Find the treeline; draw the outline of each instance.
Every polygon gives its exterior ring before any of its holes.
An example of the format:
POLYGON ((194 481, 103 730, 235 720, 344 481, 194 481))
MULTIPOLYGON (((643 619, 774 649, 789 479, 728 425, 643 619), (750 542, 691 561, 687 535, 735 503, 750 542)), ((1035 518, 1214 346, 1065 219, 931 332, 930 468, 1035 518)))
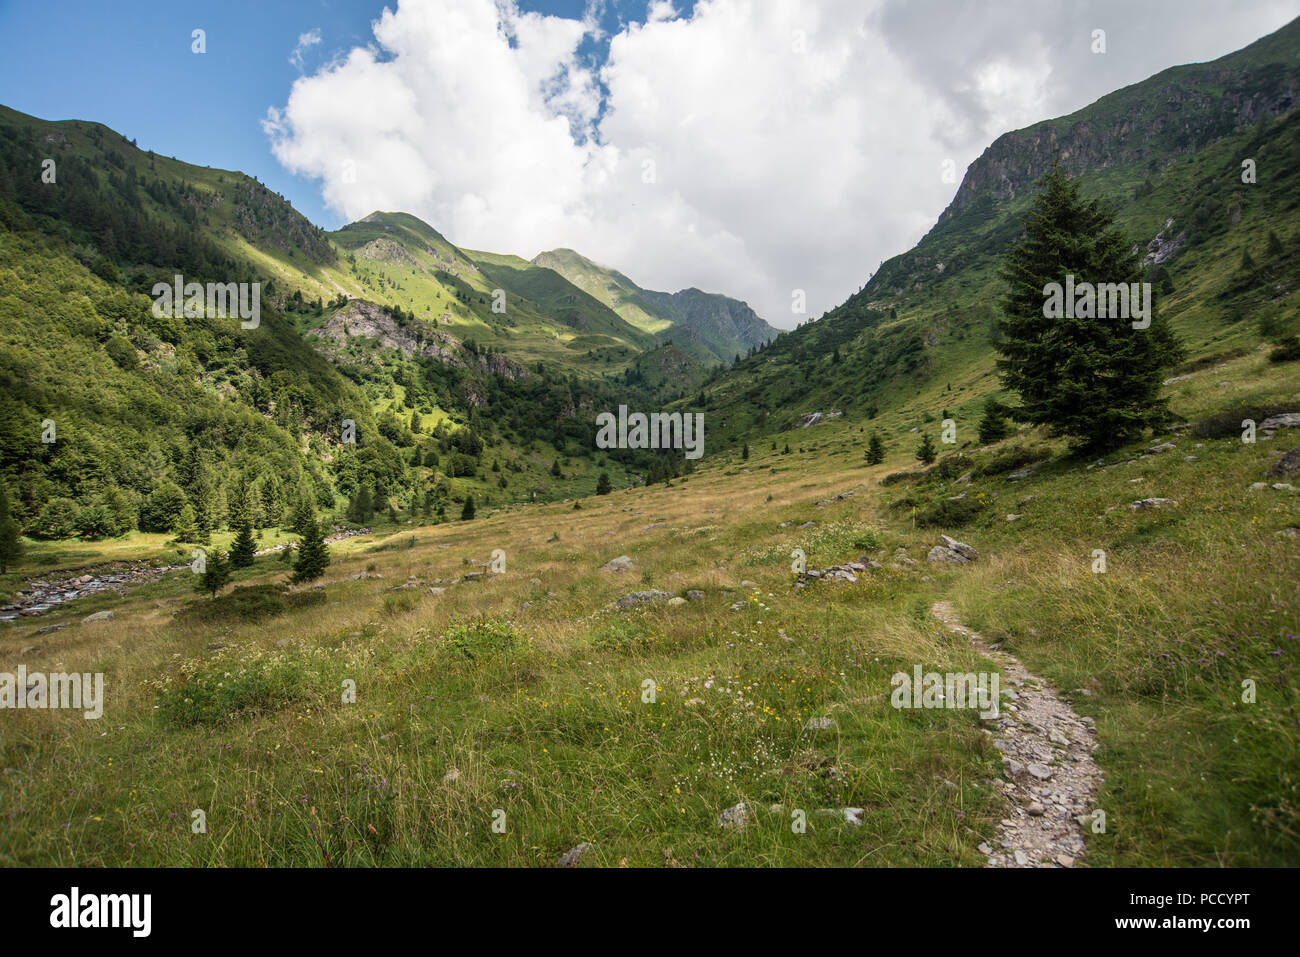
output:
MULTIPOLYGON (((651 390, 560 374, 541 364, 528 369, 467 343, 468 368, 446 364, 434 357, 368 354, 337 365, 314 350, 277 303, 275 283, 250 263, 233 259, 204 232, 219 197, 162 169, 167 164, 99 127, 67 126, 41 139, 35 127, 0 116, 0 283, 0 481, 7 490, 12 519, 31 536, 104 538, 138 529, 200 542, 245 514, 251 527, 293 526, 292 514, 319 511, 323 521, 388 519, 441 520, 458 501, 460 515, 473 516, 472 499, 559 497, 578 457, 656 479, 677 469, 649 451, 594 449, 595 414, 623 403, 653 411, 658 406, 651 390), (262 282, 261 323, 248 331, 233 317, 157 317, 148 290, 179 272, 190 282, 262 282), (55 183, 40 179, 47 141, 56 160, 55 183), (377 415, 371 411, 400 388, 403 400, 377 415)), ((276 231, 275 197, 257 183, 239 201, 269 210, 246 218, 245 228, 276 231)), ((299 293, 283 300, 288 311, 318 316, 346 302, 306 302, 299 293)), ((404 327, 415 328, 415 315, 392 306, 388 312, 404 327)))
POLYGON ((354 458, 378 474, 401 474, 401 458, 375 427, 366 396, 307 346, 279 313, 264 309, 260 328, 244 331, 236 318, 154 318, 149 297, 111 285, 89 273, 64 244, 31 232, 0 234, 0 309, 7 319, 0 341, 0 475, 11 492, 13 514, 27 533, 49 537, 117 535, 129 530, 176 531, 188 504, 199 527, 221 527, 228 489, 243 475, 253 483, 263 525, 275 524, 279 513, 305 495, 320 508, 333 508, 338 475, 325 464, 328 444, 339 441, 342 419, 352 418, 362 439, 354 458), (303 436, 310 436, 308 455, 299 446, 303 436))
POLYGON ((35 129, 0 123, 0 223, 12 231, 38 228, 44 233, 61 237, 78 249, 82 262, 107 281, 121 281, 124 266, 160 264, 198 279, 231 280, 237 266, 221 248, 196 229, 200 204, 191 187, 169 183, 157 176, 140 175, 124 153, 135 148, 124 143, 99 150, 100 165, 94 164, 78 152, 49 143, 41 146, 35 129))
MULTIPOLYGON (((401 389, 402 406, 378 414, 375 426, 410 466, 441 471, 446 478, 479 478, 503 490, 512 486, 505 473, 526 473, 529 467, 522 460, 532 455, 590 459, 603 466, 613 461, 653 482, 657 475, 657 456, 642 450, 598 450, 595 446, 595 415, 623 404, 650 412, 660 408, 662 399, 651 389, 603 380, 582 380, 541 363, 525 368, 505 362, 514 374, 487 371, 476 363, 461 368, 430 356, 407 357, 394 350, 365 349, 342 369, 377 400, 393 399, 401 389), (429 417, 438 412, 449 413, 461 424, 452 427, 445 419, 435 428, 428 425, 429 417)), ((420 488, 413 490, 413 509, 423 512, 425 496, 433 494, 435 503, 448 496, 463 502, 463 494, 454 495, 427 473, 420 488)), ((468 341, 463 345, 471 357, 492 355, 468 341)), ((355 490, 344 476, 341 482, 351 496, 355 490)), ((378 501, 385 482, 369 496, 378 501)))

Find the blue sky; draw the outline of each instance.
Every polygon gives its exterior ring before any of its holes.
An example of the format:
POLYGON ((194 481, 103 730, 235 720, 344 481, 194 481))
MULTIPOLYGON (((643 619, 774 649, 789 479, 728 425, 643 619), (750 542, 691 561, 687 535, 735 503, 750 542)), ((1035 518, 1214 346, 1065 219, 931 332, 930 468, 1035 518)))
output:
MULTIPOLYGON (((288 199, 312 221, 329 229, 343 224, 344 216, 325 207, 317 181, 292 175, 275 160, 261 123, 269 107, 282 105, 301 71, 288 60, 302 34, 319 29, 322 41, 303 52, 303 71, 311 73, 338 52, 373 42, 371 24, 393 0, 222 0, 215 2, 124 0, 50 0, 43 2, 0 1, 0 104, 45 119, 84 119, 98 121, 137 141, 138 146, 200 165, 239 170, 255 176, 288 199), (191 35, 196 27, 206 30, 206 54, 193 55, 191 35)), ((522 0, 520 9, 581 20, 587 0, 522 0)), ((644 1, 604 3, 600 22, 607 32, 617 30, 621 19, 644 19, 644 1)), ((583 51, 588 57, 601 57, 603 45, 587 41, 583 51)), ((688 11, 693 3, 677 0, 676 9, 688 11)))

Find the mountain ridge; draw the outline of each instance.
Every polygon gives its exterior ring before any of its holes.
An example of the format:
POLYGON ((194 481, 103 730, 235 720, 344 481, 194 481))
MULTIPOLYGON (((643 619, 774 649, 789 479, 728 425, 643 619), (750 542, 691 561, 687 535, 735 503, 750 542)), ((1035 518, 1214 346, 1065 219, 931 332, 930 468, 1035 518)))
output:
POLYGON ((1194 152, 1266 116, 1277 116, 1294 107, 1300 94, 1300 22, 1300 18, 1244 48, 1211 61, 1175 66, 1107 94, 1075 112, 1002 134, 970 165, 952 202, 940 215, 936 226, 959 214, 985 192, 1003 200, 1015 198, 1025 187, 1037 181, 1058 158, 1068 171, 1095 170, 1150 157, 1157 147, 1168 157, 1194 152), (1110 125, 1096 123, 1111 113, 1110 125), (1138 106, 1136 114, 1126 108, 1138 106))
POLYGON ((746 303, 723 294, 710 293, 691 287, 672 293, 644 289, 620 271, 602 265, 571 249, 561 247, 539 253, 531 262, 549 267, 603 302, 629 322, 645 330, 675 340, 684 337, 686 350, 698 358, 705 352, 708 361, 728 361, 768 342, 778 333, 746 303))
POLYGON ((1143 127, 1130 117, 1167 107, 1167 71, 1101 98, 1080 111, 999 136, 967 172, 957 196, 915 246, 886 260, 858 291, 817 319, 784 333, 756 355, 711 378, 705 390, 709 405, 727 423, 713 434, 732 444, 757 434, 794 428, 809 413, 854 410, 869 417, 892 404, 914 408, 919 401, 943 411, 943 383, 976 377, 990 394, 1000 391, 993 364, 1001 258, 1021 233, 1021 221, 1032 200, 1035 170, 1052 156, 1029 152, 1010 166, 997 158, 1029 137, 1041 145, 1067 142, 1063 130, 1115 129, 1126 146, 1070 154, 1076 164, 1096 163, 1076 171, 1088 195, 1099 197, 1133 241, 1135 255, 1145 246, 1160 252, 1145 265, 1147 278, 1161 288, 1163 303, 1195 348, 1253 348, 1259 326, 1275 342, 1293 326, 1295 281, 1285 279, 1300 223, 1300 123, 1292 94, 1300 80, 1300 23, 1298 19, 1253 44, 1210 64, 1171 68, 1183 84, 1180 102, 1195 103, 1195 152, 1173 152, 1169 125, 1143 127), (1283 254, 1257 273, 1256 286, 1235 275, 1245 252, 1260 256, 1270 231, 1282 237, 1283 254), (1250 156, 1271 178, 1268 193, 1242 181, 1241 161, 1250 156), (1239 322, 1242 315, 1256 316, 1255 325, 1239 322))

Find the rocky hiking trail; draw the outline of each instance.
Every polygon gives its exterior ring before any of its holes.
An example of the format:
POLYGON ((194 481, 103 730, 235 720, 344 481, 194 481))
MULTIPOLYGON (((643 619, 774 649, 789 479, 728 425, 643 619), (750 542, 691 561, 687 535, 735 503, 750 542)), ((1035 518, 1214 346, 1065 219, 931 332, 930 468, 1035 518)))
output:
POLYGON ((997 849, 981 843, 989 867, 1071 867, 1085 855, 1083 827, 1092 822, 1093 796, 1103 776, 1091 756, 1097 745, 1093 719, 1079 716, 1043 679, 1027 670, 1019 660, 961 623, 949 602, 934 602, 930 613, 955 633, 967 637, 978 652, 1000 667, 1003 682, 1012 687, 1003 689, 998 718, 989 719, 996 726, 994 744, 1002 752, 1007 778, 996 782, 1011 805, 1009 815, 1000 822, 997 849))

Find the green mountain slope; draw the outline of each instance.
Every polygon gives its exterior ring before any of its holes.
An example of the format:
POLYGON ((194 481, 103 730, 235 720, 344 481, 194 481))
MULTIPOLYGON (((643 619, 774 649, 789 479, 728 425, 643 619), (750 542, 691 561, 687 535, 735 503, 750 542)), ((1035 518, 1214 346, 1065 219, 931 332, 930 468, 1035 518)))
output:
POLYGON ((590 493, 602 468, 622 487, 656 467, 657 454, 624 450, 597 453, 591 441, 595 411, 627 400, 652 408, 665 377, 614 381, 654 340, 550 270, 483 254, 481 266, 415 217, 380 213, 329 235, 316 228, 278 196, 243 174, 199 167, 140 151, 123 136, 95 123, 44 121, 5 109, 0 119, 0 292, 7 320, 0 346, 0 478, 11 489, 16 519, 33 535, 99 537, 132 531, 175 532, 184 506, 192 506, 200 525, 216 530, 228 520, 226 502, 245 477, 256 487, 259 527, 274 527, 304 497, 332 523, 352 514, 345 506, 365 487, 381 516, 430 521, 436 509, 473 494, 481 506, 590 493), (235 316, 154 317, 151 289, 179 274, 189 283, 260 283, 261 324, 245 330, 235 316), (505 289, 506 312, 492 311, 493 289, 505 289), (342 444, 346 420, 356 424, 356 445, 342 444), (41 441, 52 421, 54 441, 41 441))
POLYGON ((561 248, 541 253, 531 262, 552 269, 608 306, 628 322, 644 330, 672 340, 688 353, 705 362, 728 361, 774 338, 777 332, 743 303, 722 295, 705 293, 693 288, 669 294, 644 289, 616 270, 601 266, 570 249, 561 248))
POLYGON ((630 323, 648 333, 659 333, 671 327, 673 320, 658 314, 650 303, 645 301, 643 290, 622 273, 599 265, 571 249, 559 248, 540 253, 531 261, 536 265, 551 269, 563 276, 571 283, 602 302, 630 323))
POLYGON ((208 267, 229 268, 238 258, 249 258, 272 270, 332 263, 336 257, 323 232, 295 211, 284 199, 245 174, 195 166, 138 149, 121 135, 100 124, 80 121, 47 122, 0 106, 0 127, 4 132, 0 187, 43 226, 54 228, 67 238, 93 242, 101 257, 93 265, 111 273, 111 261, 159 259, 197 273, 208 267))
POLYGON ((654 344, 649 335, 626 322, 604 303, 575 286, 555 270, 534 264, 519 257, 471 251, 472 258, 489 281, 523 301, 525 308, 533 308, 577 332, 594 347, 626 345, 645 348, 654 344))
POLYGON ((465 341, 508 354, 523 365, 547 361, 583 378, 622 370, 640 350, 653 347, 653 338, 627 323, 601 303, 548 269, 536 267, 521 258, 459 249, 422 220, 405 213, 375 212, 328 235, 341 251, 339 276, 322 275, 345 287, 351 283, 366 300, 398 308, 465 341))
POLYGON ((1254 347, 1263 339, 1278 340, 1296 332, 1296 248, 1300 238, 1300 122, 1293 107, 1300 73, 1300 20, 1276 33, 1213 63, 1178 67, 1103 98, 1082 111, 1002 136, 971 166, 954 201, 915 248, 885 262, 863 289, 821 318, 785 335, 710 384, 709 404, 727 424, 713 434, 733 442, 749 431, 793 429, 807 413, 840 411, 868 417, 889 406, 927 407, 935 415, 947 406, 944 395, 958 382, 983 393, 997 392, 992 339, 1002 287, 995 270, 1018 235, 1038 177, 1058 157, 1090 196, 1102 196, 1132 240, 1157 288, 1157 300, 1194 357, 1254 347), (1253 159, 1259 181, 1244 184, 1242 161, 1253 159), (1250 252, 1255 268, 1242 269, 1244 252, 1250 252))

